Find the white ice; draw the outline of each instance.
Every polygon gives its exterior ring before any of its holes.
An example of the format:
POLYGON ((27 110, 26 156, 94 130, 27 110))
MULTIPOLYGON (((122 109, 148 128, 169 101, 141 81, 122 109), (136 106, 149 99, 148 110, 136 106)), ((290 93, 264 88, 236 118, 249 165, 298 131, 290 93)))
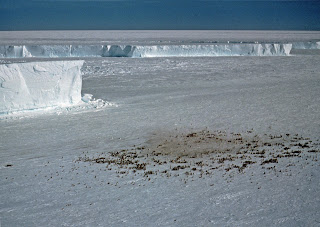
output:
POLYGON ((80 70, 84 62, 82 61, 52 61, 48 62, 42 62, 22 63, 6 64, 0 65, 0 114, 5 114, 18 111, 59 106, 68 106, 78 104, 81 100, 82 77, 80 70))
MULTIPOLYGON (((8 45, 4 46, 0 46, 0 58, 25 58, 36 57, 41 58, 92 57, 174 57, 220 56, 289 56, 293 45, 290 43, 285 44, 273 43, 269 44, 249 43, 245 43, 228 44, 198 44, 176 45, 28 45, 14 46, 8 45)), ((308 46, 309 44, 304 45, 308 46)))

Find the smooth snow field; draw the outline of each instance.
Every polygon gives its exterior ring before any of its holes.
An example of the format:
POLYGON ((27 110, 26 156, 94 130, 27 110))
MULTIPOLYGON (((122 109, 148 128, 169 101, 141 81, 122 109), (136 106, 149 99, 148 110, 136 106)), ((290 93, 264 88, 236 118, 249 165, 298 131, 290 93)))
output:
POLYGON ((320 226, 320 32, 268 31, 58 31, 35 32, 0 32, 0 165, 0 226, 320 226), (118 55, 134 49, 153 55, 118 55), (113 56, 102 53, 114 46, 113 56), (72 55, 70 51, 76 46, 80 55, 72 55))

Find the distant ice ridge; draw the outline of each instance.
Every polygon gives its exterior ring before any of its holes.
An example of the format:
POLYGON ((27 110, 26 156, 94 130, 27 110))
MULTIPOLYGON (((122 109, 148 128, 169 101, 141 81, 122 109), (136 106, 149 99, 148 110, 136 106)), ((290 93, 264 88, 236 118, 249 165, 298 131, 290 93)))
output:
POLYGON ((291 49, 292 45, 290 44, 226 44, 222 45, 221 44, 217 45, 178 45, 156 46, 138 46, 133 53, 132 57, 160 57, 173 56, 171 57, 180 56, 274 56, 272 55, 281 56, 285 56, 290 54, 291 49))
POLYGON ((316 42, 294 42, 292 46, 293 49, 320 49, 320 41, 316 42))
POLYGON ((66 108, 98 108, 109 104, 101 100, 93 100, 91 95, 81 96, 82 81, 81 70, 84 61, 51 61, 49 62, 38 62, 26 63, 6 64, 0 65, 0 115, 12 114, 23 111, 33 111, 41 109, 45 109, 60 108, 59 111, 66 108))
POLYGON ((10 46, 0 46, 0 58, 26 58, 33 57, 48 58, 71 57, 153 57, 171 57, 214 56, 285 56, 289 55, 292 48, 292 44, 270 44, 248 43, 244 44, 240 43, 229 43, 225 44, 200 44, 178 45, 32 45, 10 46))

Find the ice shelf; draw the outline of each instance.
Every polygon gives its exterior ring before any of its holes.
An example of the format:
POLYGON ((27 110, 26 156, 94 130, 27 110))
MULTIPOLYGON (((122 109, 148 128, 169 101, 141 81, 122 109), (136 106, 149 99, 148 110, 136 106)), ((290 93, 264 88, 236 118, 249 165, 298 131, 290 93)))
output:
POLYGON ((28 110, 32 110, 42 108, 60 106, 67 106, 80 103, 81 99, 82 78, 80 70, 84 62, 85 61, 51 61, 49 62, 38 62, 26 63, 6 64, 0 65, 0 114, 5 114, 17 111, 28 110))
POLYGON ((0 58, 27 58, 32 57, 47 58, 90 57, 182 57, 205 56, 285 56, 290 55, 290 52, 294 45, 297 48, 301 47, 306 48, 320 48, 319 43, 308 43, 269 43, 247 43, 203 44, 170 45, 21 45, 11 46, 13 45, 0 46, 0 58))
POLYGON ((294 42, 292 48, 295 49, 320 49, 320 41, 316 42, 294 42))

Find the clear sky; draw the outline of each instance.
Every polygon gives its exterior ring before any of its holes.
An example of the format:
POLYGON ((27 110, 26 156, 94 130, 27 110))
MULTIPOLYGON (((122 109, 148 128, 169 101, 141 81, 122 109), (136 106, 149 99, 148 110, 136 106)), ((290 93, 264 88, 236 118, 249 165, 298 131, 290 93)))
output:
POLYGON ((293 1, 277 0, 270 1, 256 0, 245 1, 241 0, 121 0, 0 0, 0 30, 62 30, 66 29, 70 30, 77 29, 75 30, 140 29, 207 29, 240 30, 320 30, 320 0, 297 0, 293 1))

